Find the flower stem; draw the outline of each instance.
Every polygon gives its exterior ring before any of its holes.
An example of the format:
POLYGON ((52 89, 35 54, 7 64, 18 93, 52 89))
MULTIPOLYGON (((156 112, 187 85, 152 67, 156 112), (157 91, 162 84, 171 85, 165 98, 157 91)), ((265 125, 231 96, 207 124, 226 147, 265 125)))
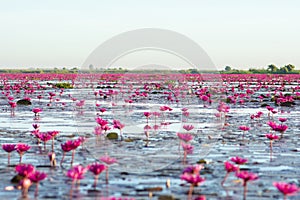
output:
POLYGON ((247 190, 247 183, 245 180, 244 185, 244 189, 243 196, 243 200, 246 200, 247 190))
POLYGON ((72 152, 71 166, 73 166, 74 159, 75 153, 75 148, 72 152))
POLYGON ((109 167, 107 165, 106 174, 106 184, 110 183, 109 182, 109 167))
POLYGON ((60 165, 61 167, 64 160, 66 152, 63 152, 63 156, 60 163, 60 165))
POLYGON ((8 152, 8 167, 10 164, 10 152, 8 152))
POLYGON ((35 197, 38 196, 39 185, 38 181, 36 184, 35 195, 34 193, 35 197))
POLYGON ((194 187, 193 183, 192 185, 191 183, 188 194, 188 200, 192 200, 192 195, 194 187))
POLYGON ((228 172, 227 172, 224 178, 221 183, 222 187, 223 186, 229 174, 228 172))

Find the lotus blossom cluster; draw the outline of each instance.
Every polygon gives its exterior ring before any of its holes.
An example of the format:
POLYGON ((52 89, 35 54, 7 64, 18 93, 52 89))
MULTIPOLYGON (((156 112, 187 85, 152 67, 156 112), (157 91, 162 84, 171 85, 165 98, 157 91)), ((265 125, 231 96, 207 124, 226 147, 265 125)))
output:
POLYGON ((43 172, 41 172, 35 169, 33 165, 29 164, 20 164, 16 166, 15 169, 19 176, 23 177, 22 178, 19 184, 22 188, 22 195, 23 197, 27 197, 28 190, 30 186, 34 183, 36 184, 35 195, 36 196, 38 195, 39 183, 40 181, 44 180, 47 176, 47 174, 43 172))

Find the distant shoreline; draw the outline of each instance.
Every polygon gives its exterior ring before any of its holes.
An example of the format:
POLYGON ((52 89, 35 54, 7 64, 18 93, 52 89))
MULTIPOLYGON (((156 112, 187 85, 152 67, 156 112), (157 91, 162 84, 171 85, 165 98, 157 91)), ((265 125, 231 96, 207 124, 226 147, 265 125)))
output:
POLYGON ((26 73, 31 74, 29 73, 42 74, 48 73, 61 74, 66 74, 89 73, 101 73, 108 74, 110 73, 114 74, 135 73, 159 73, 168 74, 166 73, 173 74, 228 74, 300 74, 300 70, 288 70, 283 67, 282 68, 275 70, 272 71, 267 69, 256 69, 240 70, 236 69, 218 70, 199 70, 195 69, 179 70, 156 70, 158 69, 150 70, 131 70, 120 68, 98 69, 89 70, 85 69, 86 70, 81 70, 77 68, 67 69, 65 68, 59 69, 60 68, 48 69, 0 69, 0 73, 26 73))

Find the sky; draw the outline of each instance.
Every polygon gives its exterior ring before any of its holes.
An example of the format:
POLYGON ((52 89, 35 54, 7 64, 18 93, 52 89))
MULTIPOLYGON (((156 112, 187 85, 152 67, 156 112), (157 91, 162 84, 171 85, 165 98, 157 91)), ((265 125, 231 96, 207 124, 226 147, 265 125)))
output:
MULTIPOLYGON (((20 68, 37 67, 41 68, 82 66, 93 51, 102 44, 113 37, 128 31, 144 28, 151 28, 171 30, 187 37, 199 45, 207 54, 217 68, 222 70, 227 65, 237 69, 260 68, 273 64, 280 67, 290 63, 296 66, 296 69, 300 69, 300 23, 299 0, 225 0, 153 0, 149 1, 143 0, 49 0, 0 0, 0 68, 20 68)), ((152 63, 169 64, 178 59, 164 53, 160 55, 142 52, 135 52, 122 60, 117 65, 128 64, 139 61, 138 65, 146 65, 152 63), (148 55, 145 59, 142 55, 148 55)), ((180 65, 184 65, 183 61, 180 65)))

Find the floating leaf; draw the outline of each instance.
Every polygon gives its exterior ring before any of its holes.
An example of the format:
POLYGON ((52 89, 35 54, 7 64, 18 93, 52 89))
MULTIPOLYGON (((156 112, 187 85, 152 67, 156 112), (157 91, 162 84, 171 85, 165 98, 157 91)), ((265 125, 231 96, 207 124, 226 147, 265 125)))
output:
POLYGON ((111 132, 107 134, 106 137, 110 140, 114 140, 118 139, 118 134, 115 132, 111 132))

